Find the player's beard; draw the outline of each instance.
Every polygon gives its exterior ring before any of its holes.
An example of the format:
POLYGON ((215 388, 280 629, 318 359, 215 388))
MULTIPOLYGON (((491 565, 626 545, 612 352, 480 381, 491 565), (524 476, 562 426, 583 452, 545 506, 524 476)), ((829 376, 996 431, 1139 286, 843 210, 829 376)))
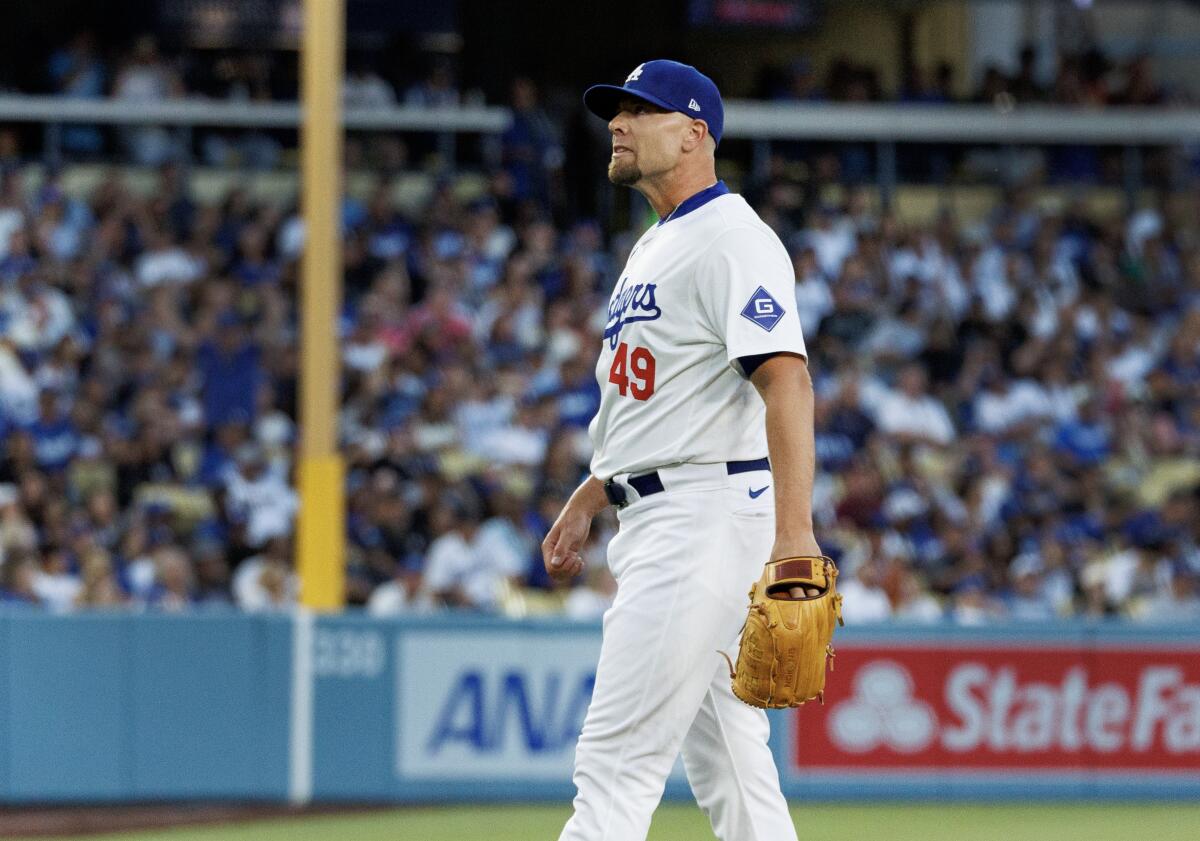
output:
POLYGON ((635 161, 622 161, 614 158, 608 165, 608 177, 611 183, 618 186, 631 186, 642 179, 642 172, 635 161))

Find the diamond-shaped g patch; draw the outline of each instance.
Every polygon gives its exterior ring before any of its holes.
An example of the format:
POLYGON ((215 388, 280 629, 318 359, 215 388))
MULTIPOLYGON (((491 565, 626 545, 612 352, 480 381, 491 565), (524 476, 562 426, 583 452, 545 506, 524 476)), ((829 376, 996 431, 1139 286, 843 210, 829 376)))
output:
POLYGON ((768 332, 772 330, 783 316, 785 312, 779 303, 760 285, 740 312, 742 316, 753 322, 768 332))

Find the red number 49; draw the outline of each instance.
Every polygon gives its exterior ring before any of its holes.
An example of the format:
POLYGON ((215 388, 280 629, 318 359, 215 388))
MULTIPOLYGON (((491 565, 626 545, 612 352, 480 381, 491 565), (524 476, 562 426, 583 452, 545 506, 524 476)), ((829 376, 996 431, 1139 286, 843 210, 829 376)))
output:
POLYGON ((629 393, 637 400, 646 401, 654 392, 655 372, 655 359, 651 352, 644 347, 636 346, 630 350, 627 343, 622 342, 616 350, 609 374, 609 382, 617 385, 620 395, 625 396, 629 393))

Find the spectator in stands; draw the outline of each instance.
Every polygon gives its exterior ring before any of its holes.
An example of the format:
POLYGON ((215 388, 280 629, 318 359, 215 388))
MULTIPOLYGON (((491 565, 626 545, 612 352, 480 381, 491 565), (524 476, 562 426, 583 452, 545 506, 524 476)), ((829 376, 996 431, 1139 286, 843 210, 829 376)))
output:
POLYGON ((243 546, 255 549, 263 546, 270 541, 288 537, 292 532, 293 522, 298 506, 298 500, 282 471, 268 463, 260 446, 256 443, 245 443, 236 452, 236 468, 226 472, 224 483, 226 514, 231 525, 237 530, 239 541, 243 546))
POLYGON ((512 83, 512 98, 513 122, 501 138, 503 158, 506 170, 512 179, 516 201, 520 202, 531 199, 541 208, 550 208, 552 191, 557 189, 564 158, 555 123, 541 106, 537 86, 527 77, 519 77, 512 83))
POLYGON ((190 555, 193 560, 196 576, 194 594, 196 603, 210 605, 229 605, 233 600, 231 589, 230 571, 225 545, 218 535, 205 532, 203 528, 197 527, 198 534, 191 545, 190 555))
POLYGON ((493 608, 499 596, 498 579, 490 565, 490 560, 482 556, 477 539, 482 518, 481 507, 473 492, 462 488, 442 494, 431 514, 431 531, 435 535, 425 559, 425 576, 422 586, 429 599, 439 606, 493 608))
POLYGON ((379 585, 372 590, 366 605, 367 612, 375 616, 394 616, 408 614, 421 614, 431 612, 435 607, 428 593, 422 589, 422 563, 420 557, 409 557, 395 564, 394 578, 379 585))
POLYGON ((60 406, 59 394, 49 389, 40 392, 38 418, 26 428, 32 441, 35 462, 39 469, 48 473, 58 473, 64 470, 78 451, 79 436, 70 417, 60 406))
POLYGON ((956 431, 944 406, 927 393, 927 376, 923 368, 916 364, 903 367, 898 377, 897 388, 889 392, 879 404, 874 419, 880 430, 905 443, 924 443, 943 446, 951 443, 956 437, 956 431))
POLYGON ((979 578, 973 577, 962 581, 954 591, 950 616, 954 623, 965 626, 979 626, 994 622, 1003 617, 1003 609, 1000 603, 989 595, 985 582, 979 578))
POLYGON ((15 263, 31 262, 15 268, 16 283, 9 286, 0 301, 0 316, 6 323, 6 334, 21 352, 43 352, 56 345, 71 333, 76 326, 74 310, 66 294, 51 284, 44 270, 33 267, 26 235, 22 230, 11 238, 10 245, 15 253, 10 253, 9 261, 15 263))
POLYGON ((974 400, 972 411, 976 428, 999 438, 1021 438, 1027 435, 1046 419, 1051 408, 1043 390, 1031 381, 1002 376, 999 371, 989 367, 983 373, 979 381, 981 388, 974 400))
POLYGON ((1041 559, 1036 553, 1030 552, 1016 556, 1011 563, 1008 570, 1010 587, 1006 595, 1006 610, 1009 617, 1020 622, 1048 621, 1055 618, 1055 609, 1045 588, 1042 576, 1043 570, 1041 559))
POLYGON ((346 108, 386 108, 396 105, 396 94, 392 85, 376 72, 365 59, 358 58, 350 62, 350 67, 344 79, 342 92, 343 104, 346 108))
POLYGON ((480 436, 478 443, 478 454, 501 466, 514 465, 535 466, 543 461, 548 441, 546 416, 552 413, 557 414, 555 405, 548 399, 530 400, 523 401, 516 407, 513 416, 480 436))
MULTIPOLYGON (((107 89, 107 69, 99 57, 94 33, 84 30, 75 35, 69 43, 51 53, 47 65, 47 72, 51 89, 64 97, 80 99, 102 99, 107 89)), ((64 152, 73 157, 95 157, 103 151, 103 136, 98 127, 90 125, 68 125, 62 129, 62 147, 64 152)))
POLYGON ((149 608, 166 612, 184 612, 191 608, 194 603, 194 575, 191 563, 181 548, 171 543, 164 543, 154 549, 151 555, 154 566, 154 582, 145 597, 145 605, 149 608))
POLYGON ((873 560, 869 560, 859 565, 855 573, 840 575, 838 587, 843 596, 843 619, 850 624, 867 624, 888 620, 892 615, 892 606, 885 592, 880 585, 883 574, 883 563, 873 560))
MULTIPOLYGON (((69 558, 65 548, 47 547, 42 551, 40 566, 32 576, 31 589, 38 602, 54 613, 64 613, 73 610, 82 589, 82 583, 78 575, 72 572, 69 558)), ((64 509, 61 505, 50 509, 56 513, 48 518, 53 528, 60 525, 64 509)))
POLYGON ((948 104, 956 102, 958 98, 956 93, 954 77, 956 71, 951 63, 943 61, 938 64, 934 72, 934 79, 933 84, 926 95, 926 101, 932 104, 948 104))
POLYGON ((1150 622, 1172 622, 1191 623, 1200 620, 1200 587, 1197 583, 1197 574, 1189 568, 1183 567, 1174 570, 1166 591, 1149 600, 1137 617, 1150 622))
POLYGON ((147 237, 144 250, 135 264, 135 275, 141 285, 148 288, 166 284, 190 284, 199 278, 205 270, 205 264, 194 255, 185 250, 176 240, 172 232, 162 227, 151 227, 146 231, 147 237))
POLYGON ((1 170, 0 175, 0 275, 6 280, 16 276, 23 269, 28 261, 28 255, 23 252, 24 237, 14 242, 14 238, 23 233, 26 225, 25 197, 23 193, 23 181, 18 171, 1 170))
POLYGON ((9 559, 36 548, 38 536, 25 510, 19 488, 11 482, 2 482, 0 486, 0 568, 9 559))
POLYGON ((20 554, 9 558, 0 568, 0 604, 11 606, 20 605, 35 607, 43 606, 35 588, 38 572, 38 564, 34 558, 26 554, 20 554))
MULTIPOLYGON (((181 97, 184 92, 180 77, 168 61, 161 56, 156 40, 151 35, 141 35, 134 43, 131 53, 119 70, 113 84, 113 98, 134 106, 160 103, 172 98, 181 97)), ((126 149, 135 163, 152 166, 165 163, 178 157, 181 151, 168 130, 159 125, 123 129, 122 133, 126 149)))
MULTIPOLYGON (((273 87, 271 54, 259 52, 222 52, 214 57, 211 65, 197 68, 196 78, 188 79, 188 92, 234 102, 268 102, 275 98, 273 87)), ((279 140, 263 129, 233 129, 205 128, 200 143, 202 159, 211 166, 238 166, 253 169, 268 169, 278 164, 281 150, 279 140)))
POLYGON ((1154 79, 1153 68, 1150 56, 1143 54, 1132 59, 1125 67, 1125 87, 1113 97, 1116 104, 1136 106, 1154 106, 1163 104, 1166 98, 1163 90, 1154 79))
POLYGON ((233 580, 232 587, 235 602, 241 609, 252 612, 279 611, 284 610, 294 604, 299 592, 299 583, 292 570, 292 542, 285 537, 278 536, 270 538, 262 552, 243 561, 239 566, 233 580))
POLYGON ((409 106, 430 108, 443 107, 451 107, 459 104, 461 96, 457 87, 452 63, 447 58, 437 57, 430 62, 429 70, 425 77, 408 88, 404 96, 404 103, 409 106))
POLYGON ((793 265, 796 281, 795 295, 798 310, 805 335, 815 335, 822 319, 833 312, 834 303, 826 275, 819 267, 816 249, 810 243, 793 248, 793 265))
POLYGON ((999 105, 1003 103, 1006 97, 1011 97, 1009 90, 1009 81, 999 67, 995 65, 988 65, 984 70, 979 87, 974 97, 975 102, 986 105, 999 105))
POLYGON ((256 414, 258 392, 263 380, 260 349, 247 334, 241 318, 233 312, 224 312, 217 319, 216 339, 202 342, 196 354, 202 385, 201 392, 206 423, 213 426, 232 421, 252 422, 256 414))
POLYGON ((1044 102, 1047 93, 1038 80, 1038 57, 1036 45, 1026 44, 1021 48, 1018 58, 1018 71, 1008 85, 1014 98, 1017 102, 1022 104, 1044 102))
POLYGON ((769 97, 777 101, 816 102, 823 101, 826 97, 825 93, 822 88, 811 60, 802 57, 792 62, 785 72, 784 77, 785 83, 769 97))
POLYGON ((495 609, 513 580, 527 575, 530 557, 508 550, 489 554, 488 543, 494 548, 497 541, 493 534, 485 544, 481 530, 483 518, 482 506, 475 493, 465 488, 445 492, 432 512, 432 531, 438 535, 429 546, 422 585, 424 593, 437 604, 453 607, 473 607, 488 610, 495 609))
POLYGON ((1094 398, 1084 402, 1080 405, 1077 417, 1066 420, 1058 426, 1055 432, 1054 444, 1057 451, 1067 458, 1068 463, 1078 468, 1096 467, 1111 454, 1111 432, 1109 424, 1102 411, 1098 399, 1094 398))
POLYGON ((912 65, 899 93, 898 101, 927 105, 952 103, 955 99, 953 88, 953 68, 948 62, 941 62, 928 77, 917 64, 912 65))
POLYGON ((826 277, 838 277, 842 272, 844 261, 856 250, 855 231, 851 220, 839 216, 836 209, 827 205, 817 209, 809 215, 808 226, 800 235, 800 246, 812 249, 816 259, 817 267, 826 277))
POLYGON ((919 574, 914 570, 908 569, 899 571, 900 578, 896 603, 892 614, 895 619, 904 622, 927 624, 937 623, 945 619, 942 605, 931 593, 919 574))

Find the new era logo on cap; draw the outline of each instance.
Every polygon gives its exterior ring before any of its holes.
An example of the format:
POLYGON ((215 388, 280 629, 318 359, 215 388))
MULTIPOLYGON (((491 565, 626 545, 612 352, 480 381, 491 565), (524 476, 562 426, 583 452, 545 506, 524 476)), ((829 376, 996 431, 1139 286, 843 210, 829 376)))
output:
POLYGON ((688 108, 698 112, 702 110, 699 105, 694 98, 689 100, 688 108))
POLYGON ((785 311, 778 303, 763 287, 759 286, 741 311, 741 315, 759 326, 769 333, 783 316, 785 311))

